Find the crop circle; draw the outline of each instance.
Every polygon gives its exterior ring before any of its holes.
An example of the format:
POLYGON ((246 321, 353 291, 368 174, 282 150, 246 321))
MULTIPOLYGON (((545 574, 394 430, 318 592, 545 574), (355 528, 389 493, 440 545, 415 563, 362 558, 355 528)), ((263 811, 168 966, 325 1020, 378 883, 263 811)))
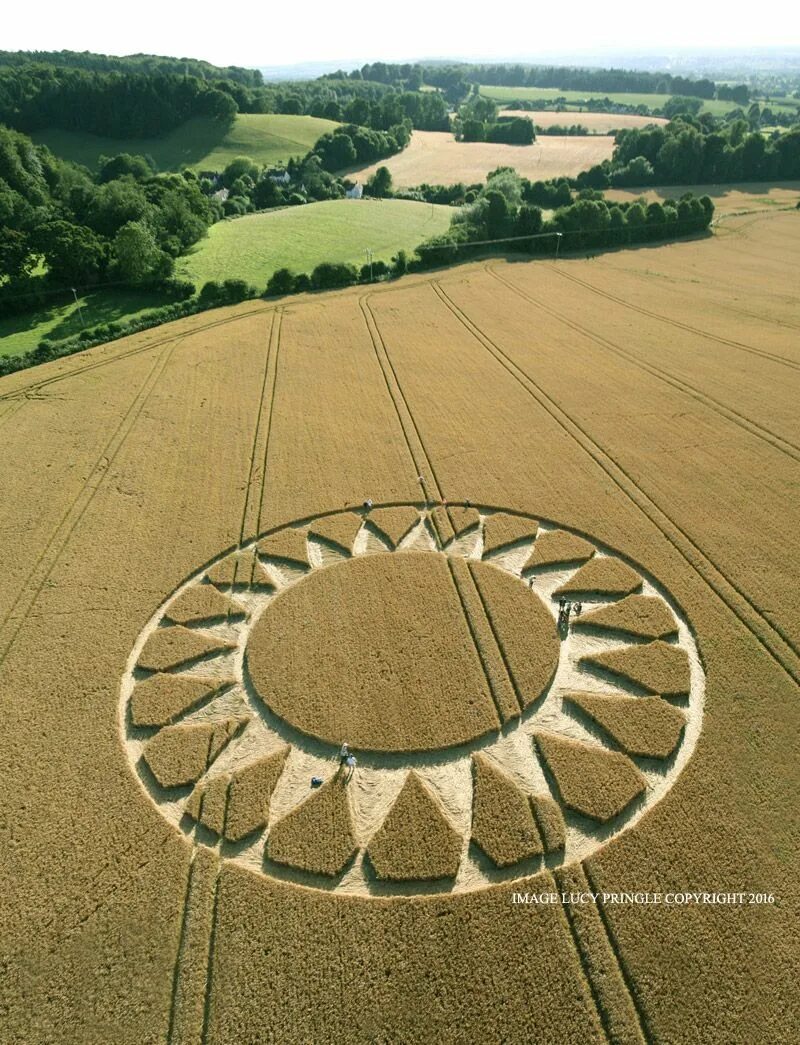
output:
POLYGON ((655 578, 588 535, 546 520, 490 506, 397 504, 324 514, 260 535, 193 573, 154 613, 133 648, 120 688, 120 728, 133 771, 160 813, 193 841, 270 878, 357 896, 473 891, 585 857, 636 822, 668 792, 691 755, 702 725, 704 677, 689 623, 655 578), (343 742, 356 754, 356 767, 339 763, 343 742))

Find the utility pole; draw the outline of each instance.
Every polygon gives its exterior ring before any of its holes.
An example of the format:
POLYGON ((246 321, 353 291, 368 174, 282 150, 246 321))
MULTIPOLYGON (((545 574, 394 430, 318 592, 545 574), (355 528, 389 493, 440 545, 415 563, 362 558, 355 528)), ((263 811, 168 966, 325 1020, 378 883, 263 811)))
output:
POLYGON ((367 260, 369 265, 370 273, 370 282, 372 282, 373 276, 373 252, 371 248, 366 248, 366 252, 367 260))
POLYGON ((556 260, 558 260, 562 236, 563 234, 560 232, 556 233, 557 241, 556 256, 556 260))
POLYGON ((82 328, 85 328, 85 325, 80 304, 77 295, 75 287, 71 288, 79 316, 82 328))

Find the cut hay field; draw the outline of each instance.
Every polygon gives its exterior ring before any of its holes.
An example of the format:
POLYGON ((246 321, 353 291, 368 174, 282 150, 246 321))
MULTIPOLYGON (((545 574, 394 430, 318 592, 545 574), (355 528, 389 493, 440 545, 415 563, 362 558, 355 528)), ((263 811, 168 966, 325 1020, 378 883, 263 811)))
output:
POLYGON ((294 272, 309 272, 321 262, 347 262, 361 266, 366 260, 366 248, 373 249, 375 260, 389 261, 401 248, 410 253, 423 240, 443 232, 449 227, 452 208, 412 201, 363 199, 325 201, 308 205, 270 211, 218 223, 210 228, 208 237, 180 262, 180 271, 200 286, 209 279, 244 278, 262 291, 274 270, 288 265, 294 272))
POLYGON ((800 200, 800 182, 761 182, 737 183, 725 185, 707 184, 687 186, 672 186, 635 189, 609 189, 605 194, 609 200, 629 201, 643 196, 649 201, 680 197, 683 192, 690 191, 698 195, 708 194, 714 202, 716 216, 755 212, 765 210, 795 207, 800 200))
MULTIPOLYGON (((613 103, 632 106, 645 105, 652 109, 662 107, 670 96, 665 94, 614 92, 587 92, 550 88, 491 86, 484 85, 479 88, 481 94, 494 100, 499 104, 517 101, 539 100, 552 101, 562 97, 568 105, 579 109, 591 98, 602 100, 606 98, 613 103)), ((734 101, 704 100, 701 110, 719 116, 738 107, 734 101)), ((800 104, 794 101, 769 103, 770 107, 785 112, 800 112, 800 104)))
POLYGON ((610 157, 613 150, 613 138, 604 136, 584 137, 541 137, 531 146, 524 146, 477 142, 473 143, 459 142, 447 132, 414 131, 409 145, 403 152, 371 165, 350 171, 349 176, 364 182, 380 166, 388 166, 396 186, 409 187, 427 182, 433 184, 449 184, 460 181, 469 184, 484 181, 488 173, 499 166, 512 166, 522 175, 533 180, 544 180, 555 177, 573 176, 610 157))
POLYGON ((232 159, 244 155, 263 165, 280 165, 293 156, 301 156, 308 152, 320 137, 338 126, 334 121, 314 117, 274 114, 238 114, 229 128, 209 118, 193 118, 175 130, 158 138, 144 139, 113 139, 58 129, 49 129, 32 132, 31 136, 36 143, 47 146, 54 154, 96 170, 100 156, 111 156, 124 152, 152 157, 158 171, 172 171, 184 169, 221 171, 232 159))
POLYGON ((798 1023, 797 801, 800 656, 800 423, 799 213, 777 210, 728 219, 708 237, 585 258, 478 262, 381 286, 258 302, 203 314, 0 379, 0 540, 0 690, 3 694, 3 757, 0 761, 0 966, 3 970, 2 1042, 302 1042, 793 1043, 798 1023), (582 606, 558 623, 560 591, 582 606), (353 743, 358 765, 340 767, 340 743, 353 743))
POLYGON ((613 130, 642 127, 652 124, 667 124, 667 120, 663 118, 623 114, 584 112, 577 114, 573 111, 557 112, 546 110, 529 111, 525 110, 505 109, 500 112, 501 116, 509 117, 530 118, 536 126, 544 128, 577 124, 585 126, 590 132, 602 134, 613 130))

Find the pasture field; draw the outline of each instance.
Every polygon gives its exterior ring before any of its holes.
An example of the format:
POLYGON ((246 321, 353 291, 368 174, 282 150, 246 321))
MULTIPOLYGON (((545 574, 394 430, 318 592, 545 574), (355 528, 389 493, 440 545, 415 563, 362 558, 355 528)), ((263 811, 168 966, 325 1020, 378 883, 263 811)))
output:
POLYGON ((375 260, 388 261, 401 249, 411 252, 423 240, 446 231, 450 223, 452 208, 412 201, 360 199, 326 201, 251 215, 215 224, 209 230, 209 235, 179 262, 180 271, 200 286, 210 279, 243 278, 262 290, 274 271, 287 265, 295 272, 310 272, 320 262, 348 262, 361 266, 366 260, 365 249, 372 248, 375 260))
POLYGON ((499 166, 512 166, 522 175, 535 181, 564 176, 571 177, 610 157, 613 151, 613 138, 604 136, 584 137, 541 136, 533 145, 525 146, 480 142, 459 142, 448 132, 413 131, 410 145, 402 152, 368 166, 350 171, 348 176, 364 181, 380 166, 388 166, 396 186, 409 187, 427 182, 433 184, 449 184, 460 181, 469 184, 484 181, 488 173, 499 166))
POLYGON ((113 139, 58 129, 49 129, 32 132, 31 137, 36 143, 47 146, 54 154, 96 170, 100 156, 112 156, 123 152, 152 156, 158 171, 175 171, 184 169, 221 171, 233 158, 245 155, 262 165, 280 165, 293 156, 299 157, 308 152, 320 137, 337 127, 334 121, 314 117, 276 114, 238 114, 229 128, 209 118, 193 118, 175 130, 158 138, 144 139, 113 139))
MULTIPOLYGON (((411 252, 422 241, 449 228, 451 208, 412 201, 363 199, 330 201, 278 210, 217 223, 190 254, 178 260, 178 274, 191 278, 199 289, 208 280, 244 278, 262 292, 274 270, 288 265, 296 272, 309 272, 322 261, 364 264, 367 246, 374 251, 374 260, 389 261, 401 248, 411 252)), ((77 305, 69 291, 54 295, 48 308, 0 320, 0 355, 19 355, 35 348, 43 338, 61 339, 77 334, 83 328, 115 320, 130 319, 165 302, 157 292, 101 289, 79 294, 77 305)))
POLYGON ((800 617, 796 564, 800 555, 800 356, 796 274, 800 258, 800 213, 775 211, 729 219, 707 238, 557 261, 492 259, 380 286, 242 305, 202 314, 1 379, 0 652, 4 753, 0 768, 0 961, 5 972, 0 1040, 34 1042, 524 1042, 791 1042, 796 1038, 798 907, 796 896, 800 617), (357 767, 340 766, 340 746, 358 728, 357 767), (567 622, 559 618, 559 590, 582 603, 567 622), (413 713, 403 717, 402 685, 413 686, 413 713))
MULTIPOLYGON (((483 85, 480 89, 481 94, 495 100, 498 104, 529 100, 554 100, 558 98, 564 98, 570 107, 581 107, 590 98, 602 99, 607 97, 612 103, 636 106, 642 104, 652 108, 661 108, 670 96, 650 93, 588 92, 550 88, 492 86, 483 85)), ((702 110, 718 116, 738 107, 735 102, 712 99, 703 101, 702 110)), ((765 103, 775 110, 790 112, 799 112, 800 106, 797 102, 788 100, 765 103)))
POLYGON ((101 323, 132 318, 164 303, 163 295, 155 291, 119 289, 114 288, 79 293, 77 304, 70 290, 53 294, 48 306, 30 313, 0 318, 0 356, 20 355, 35 348, 43 338, 61 339, 78 334, 84 326, 91 327, 101 323))
POLYGON ((620 129, 645 127, 650 124, 667 124, 667 120, 663 118, 623 114, 583 112, 576 116, 574 112, 533 111, 505 109, 500 112, 501 116, 527 118, 532 120, 537 127, 546 127, 580 124, 586 127, 590 132, 601 134, 620 129))

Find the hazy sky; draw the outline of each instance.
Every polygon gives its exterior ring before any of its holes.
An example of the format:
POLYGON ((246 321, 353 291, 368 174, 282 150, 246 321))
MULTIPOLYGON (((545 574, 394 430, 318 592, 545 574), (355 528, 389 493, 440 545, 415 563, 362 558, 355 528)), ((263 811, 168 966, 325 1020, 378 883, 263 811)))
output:
POLYGON ((112 4, 105 0, 39 0, 35 3, 10 4, 4 16, 0 44, 3 49, 86 50, 116 54, 140 52, 201 58, 218 64, 277 65, 319 60, 378 59, 394 60, 430 56, 544 56, 548 52, 659 50, 800 44, 800 5, 794 0, 772 0, 760 18, 753 9, 741 18, 728 0, 677 0, 649 7, 638 0, 617 0, 612 4, 576 0, 540 6, 529 0, 505 0, 501 3, 458 4, 441 0, 400 0, 387 4, 309 0, 240 0, 234 3, 182 2, 178 0, 134 0, 133 4, 112 4))

